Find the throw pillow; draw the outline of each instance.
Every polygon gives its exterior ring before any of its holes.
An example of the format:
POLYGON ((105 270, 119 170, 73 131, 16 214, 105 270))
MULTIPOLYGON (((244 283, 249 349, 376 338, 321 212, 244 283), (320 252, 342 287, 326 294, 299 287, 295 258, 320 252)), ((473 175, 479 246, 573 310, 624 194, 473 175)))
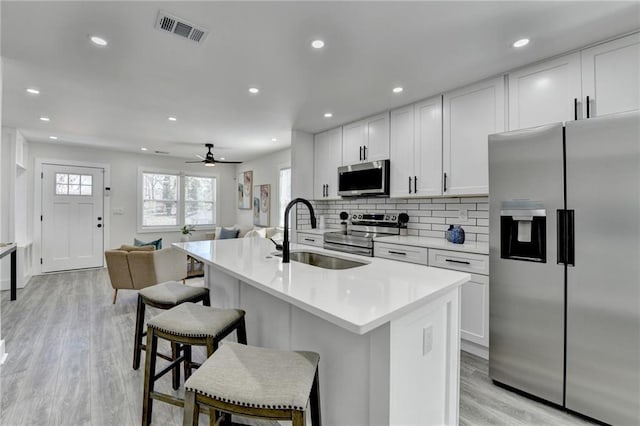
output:
POLYGON ((239 231, 238 229, 233 229, 221 228, 219 235, 216 235, 216 239, 230 239, 237 238, 239 231))
POLYGON ((254 228, 246 233, 244 237, 245 238, 249 238, 258 237, 265 238, 266 236, 266 228, 254 228))
POLYGON ((134 246, 138 246, 138 247, 151 245, 155 246, 155 249, 158 250, 162 249, 162 238, 160 238, 156 240, 148 242, 144 242, 135 238, 134 239, 134 246))

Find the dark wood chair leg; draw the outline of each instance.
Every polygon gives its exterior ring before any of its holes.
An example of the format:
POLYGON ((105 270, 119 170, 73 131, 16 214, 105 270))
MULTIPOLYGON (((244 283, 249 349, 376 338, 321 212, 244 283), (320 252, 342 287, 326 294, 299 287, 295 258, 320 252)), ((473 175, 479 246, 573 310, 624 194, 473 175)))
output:
POLYGON ((236 330, 238 343, 247 345, 246 327, 244 317, 239 321, 239 322, 236 330))
POLYGON ((115 304, 117 299, 118 289, 114 289, 114 293, 113 300, 112 304, 115 304))
POLYGON ((191 375, 192 369, 192 347, 189 345, 183 345, 184 361, 183 365, 184 369, 184 378, 185 382, 191 375))
POLYGON ((140 362, 142 347, 143 331, 146 305, 144 303, 141 295, 138 295, 137 311, 134 338, 133 370, 137 370, 140 366, 140 362))
POLYGON ((156 362, 158 339, 152 328, 148 328, 147 337, 145 367, 145 373, 144 386, 143 401, 142 426, 148 426, 151 424, 153 401, 151 394, 154 390, 156 362))
MULTIPOLYGON (((180 389, 180 365, 178 364, 173 368, 172 373, 172 386, 174 390, 180 389)), ((171 344, 172 360, 177 360, 180 355, 180 344, 173 342, 171 344)), ((186 372, 185 375, 186 378, 186 372)))
POLYGON ((310 401, 311 421, 313 426, 321 426, 321 410, 320 403, 319 380, 319 373, 317 368, 316 370, 314 380, 311 391, 310 397, 310 401))
POLYGON ((210 301, 210 296, 208 291, 204 296, 203 299, 203 305, 206 306, 211 306, 210 301))

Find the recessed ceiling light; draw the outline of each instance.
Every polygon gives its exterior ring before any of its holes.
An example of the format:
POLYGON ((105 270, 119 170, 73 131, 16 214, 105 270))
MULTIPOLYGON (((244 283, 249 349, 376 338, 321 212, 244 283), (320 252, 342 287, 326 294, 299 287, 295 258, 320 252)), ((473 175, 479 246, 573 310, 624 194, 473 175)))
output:
POLYGON ((50 118, 45 116, 41 116, 40 119, 41 121, 48 122, 50 121, 50 118))
POLYGON ((333 115, 334 114, 328 112, 324 114, 324 117, 327 118, 331 118, 333 115))
POLYGON ((272 138, 271 140, 272 142, 276 142, 277 140, 277 138, 272 138))
POLYGON ((141 151, 146 151, 149 149, 145 147, 141 147, 141 149, 140 147, 141 151))
POLYGON ((29 94, 36 95, 40 94, 40 91, 38 89, 34 88, 27 88, 26 90, 29 94))
POLYGON ((396 87, 392 89, 393 93, 399 93, 403 92, 403 87, 396 87))
POLYGON ((177 118, 173 116, 169 116, 168 119, 168 120, 173 122, 177 121, 177 118))
POLYGON ((98 36, 91 36, 90 38, 93 43, 99 46, 107 46, 108 42, 103 38, 98 36))
POLYGON ((223 157, 221 157, 220 160, 225 160, 225 158, 223 157))
POLYGON ((325 45, 324 41, 322 40, 317 39, 312 41, 311 46, 316 49, 320 49, 324 47, 325 45))
POLYGON ((528 38, 522 38, 524 39, 517 40, 517 41, 513 43, 513 47, 514 47, 518 48, 526 46, 530 41, 528 38))
POLYGON ((256 94, 259 93, 259 89, 255 87, 252 87, 247 90, 252 94, 256 94))
POLYGON ((59 138, 56 136, 49 136, 49 139, 53 140, 57 140, 59 138))

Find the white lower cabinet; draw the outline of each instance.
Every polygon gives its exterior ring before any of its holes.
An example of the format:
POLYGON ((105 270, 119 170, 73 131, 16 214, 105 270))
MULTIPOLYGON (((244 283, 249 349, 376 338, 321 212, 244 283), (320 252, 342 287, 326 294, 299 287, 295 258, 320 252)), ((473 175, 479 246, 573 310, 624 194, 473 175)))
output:
POLYGON ((374 256, 394 260, 402 261, 470 273, 472 279, 463 285, 461 291, 461 311, 460 327, 462 342, 462 349, 482 357, 488 358, 489 336, 489 255, 406 245, 374 242, 374 256))
POLYGON ((302 244, 315 246, 322 247, 323 245, 323 240, 325 236, 311 233, 306 233, 298 231, 297 234, 297 243, 302 244))
POLYGON ((417 247, 394 244, 378 243, 374 243, 374 256, 388 259, 421 264, 428 265, 428 249, 423 247, 417 247))

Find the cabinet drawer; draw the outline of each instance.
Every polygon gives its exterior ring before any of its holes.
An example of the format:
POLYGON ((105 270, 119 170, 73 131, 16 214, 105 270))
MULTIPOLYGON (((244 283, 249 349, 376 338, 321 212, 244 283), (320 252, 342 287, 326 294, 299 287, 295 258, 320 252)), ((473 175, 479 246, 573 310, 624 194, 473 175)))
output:
POLYGON ((374 242, 374 256, 383 258, 421 264, 428 265, 428 250, 427 248, 393 244, 382 243, 374 242))
POLYGON ((454 251, 434 249, 429 249, 429 266, 449 269, 472 273, 485 275, 489 275, 489 255, 484 255, 458 252, 454 251))
POLYGON ((323 235, 314 234, 306 233, 302 233, 298 232, 297 237, 297 242, 300 244, 310 245, 322 247, 323 245, 323 239, 324 239, 323 235))

